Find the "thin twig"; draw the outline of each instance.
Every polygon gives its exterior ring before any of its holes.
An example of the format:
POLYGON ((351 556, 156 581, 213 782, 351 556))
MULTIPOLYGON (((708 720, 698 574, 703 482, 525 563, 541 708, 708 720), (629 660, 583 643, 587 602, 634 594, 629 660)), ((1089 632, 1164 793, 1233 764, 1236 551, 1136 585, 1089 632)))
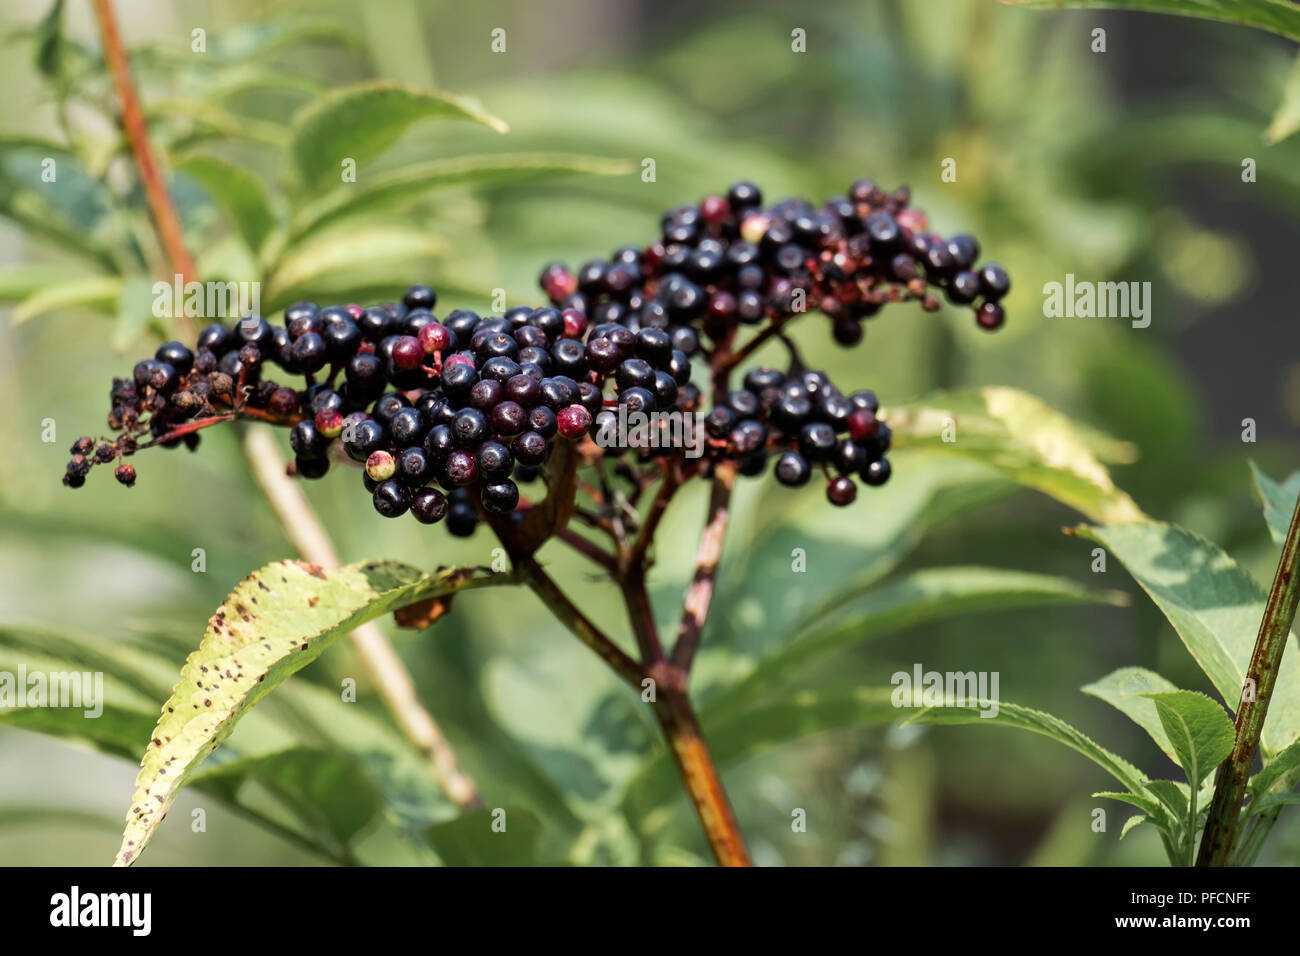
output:
POLYGON ((728 461, 717 464, 712 483, 707 522, 698 548, 695 572, 686 593, 682 620, 671 657, 672 663, 685 672, 689 672, 709 610, 729 517, 731 495, 735 477, 735 466, 728 461))
POLYGON ((658 529, 659 524, 671 501, 681 484, 681 475, 671 460, 665 467, 663 480, 635 540, 625 556, 623 566, 625 570, 644 567, 648 550, 658 529))
POLYGON ((587 538, 566 528, 562 528, 556 531, 556 538, 568 545, 581 554, 594 562, 607 572, 614 573, 617 568, 617 562, 614 556, 587 538))
POLYGON ((529 555, 516 558, 515 562, 531 588, 554 615, 607 664, 623 680, 639 690, 645 674, 641 666, 624 652, 574 605, 553 580, 544 571, 533 557, 529 555))
POLYGON ((1258 746, 1281 661, 1300 600, 1300 505, 1298 498, 1269 594, 1237 711, 1233 750, 1218 770, 1214 797, 1208 814, 1196 866, 1223 866, 1228 862, 1253 760, 1258 746))
MULTIPOLYGON (((163 181, 148 138, 145 120, 130 74, 127 60, 110 0, 91 0, 98 23, 105 58, 112 76, 120 111, 121 124, 130 146, 156 231, 173 273, 181 276, 184 283, 195 276, 196 269, 184 243, 179 217, 163 181)), ((186 333, 192 333, 188 319, 181 313, 175 319, 186 333)))
MULTIPOLYGON (((474 783, 460 767, 454 752, 431 715, 420 702, 408 671, 384 634, 374 622, 367 622, 351 634, 352 641, 367 671, 397 723, 419 751, 427 757, 439 786, 453 803, 466 808, 478 807, 481 802, 474 783)), ((294 546, 306 560, 327 568, 337 567, 340 562, 332 541, 297 485, 284 474, 284 462, 267 428, 254 426, 247 432, 244 448, 255 478, 294 546)))

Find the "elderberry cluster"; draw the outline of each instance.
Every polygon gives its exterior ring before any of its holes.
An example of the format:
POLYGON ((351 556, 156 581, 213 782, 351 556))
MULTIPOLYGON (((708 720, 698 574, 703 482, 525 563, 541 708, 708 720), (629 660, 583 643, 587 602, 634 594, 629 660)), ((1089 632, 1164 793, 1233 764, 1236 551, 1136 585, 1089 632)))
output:
POLYGON ((116 476, 126 486, 136 482, 136 469, 120 460, 151 445, 197 447, 201 427, 247 417, 289 427, 296 476, 320 479, 336 460, 356 463, 377 512, 391 518, 410 512, 422 524, 443 521, 456 536, 472 534, 481 514, 523 516, 518 484, 535 480, 559 441, 578 443, 590 435, 615 462, 614 474, 639 484, 638 465, 682 456, 672 442, 605 442, 601 435, 628 413, 703 413, 704 459, 688 472, 707 475, 724 460, 749 477, 772 469, 781 484, 799 488, 820 472, 831 504, 845 506, 856 498, 855 478, 875 487, 889 480, 891 435, 873 391, 842 392, 823 372, 806 370, 783 324, 802 311, 818 310, 831 319, 834 339, 847 347, 862 340, 862 323, 888 302, 914 300, 931 312, 939 307, 936 291, 974 309, 979 326, 991 330, 1003 325, 1008 276, 996 263, 977 264, 980 248, 971 236, 939 237, 910 203, 906 188, 888 195, 870 180, 858 180, 846 194, 819 207, 794 199, 763 208, 761 191, 750 182, 662 215, 660 237, 644 247, 626 246, 575 271, 553 262, 539 276, 551 306, 514 308, 495 318, 460 309, 435 317, 436 293, 426 285, 412 285, 400 301, 373 306, 293 304, 278 327, 258 316, 202 329, 193 348, 169 341, 113 385, 108 425, 120 434, 114 441, 77 440, 63 483, 79 488, 93 466, 118 461, 116 476), (789 369, 749 369, 740 388, 715 395, 711 410, 691 380, 692 361, 708 364, 716 386, 767 337, 779 339, 792 354, 789 369), (302 380, 298 386, 278 383, 288 375, 302 380))
POLYGON ((224 415, 265 419, 289 426, 295 474, 314 479, 327 474, 334 445, 363 468, 363 481, 379 514, 394 518, 409 511, 421 522, 434 523, 446 518, 453 534, 472 534, 478 516, 471 490, 484 511, 509 515, 520 503, 516 479, 533 480, 559 437, 575 442, 585 436, 605 403, 607 382, 617 403, 635 412, 672 410, 690 381, 690 362, 665 331, 648 327, 636 333, 610 323, 589 328, 585 314, 571 309, 515 307, 497 319, 458 309, 439 321, 431 311, 437 296, 428 286, 415 285, 400 302, 366 308, 295 303, 286 310, 283 328, 252 316, 230 328, 213 324, 199 334, 196 353, 174 341, 136 365, 133 380, 115 380, 109 427, 126 432, 112 444, 79 439, 65 483, 79 487, 94 460, 108 461, 140 450, 146 431, 155 443, 169 446, 199 438, 186 424, 224 415), (309 379, 301 391, 278 383, 266 376, 269 366, 309 379))
POLYGON ((799 312, 817 309, 831 320, 834 337, 841 345, 856 345, 863 337, 862 320, 875 315, 888 302, 919 300, 926 311, 938 310, 937 289, 954 304, 973 307, 979 327, 993 331, 1005 322, 1001 301, 1011 286, 1006 272, 998 263, 977 264, 981 251, 975 238, 962 234, 946 239, 928 230, 926 214, 909 206, 911 192, 905 187, 889 195, 870 179, 854 181, 846 196, 830 199, 819 208, 801 199, 786 199, 764 210, 760 188, 746 181, 732 185, 726 197, 716 195, 663 213, 660 237, 644 249, 628 246, 616 250, 610 260, 590 260, 574 273, 561 263, 550 263, 540 275, 540 285, 555 305, 587 311, 597 321, 616 321, 635 329, 644 325, 681 330, 697 326, 714 341, 722 341, 736 326, 783 320, 799 312))

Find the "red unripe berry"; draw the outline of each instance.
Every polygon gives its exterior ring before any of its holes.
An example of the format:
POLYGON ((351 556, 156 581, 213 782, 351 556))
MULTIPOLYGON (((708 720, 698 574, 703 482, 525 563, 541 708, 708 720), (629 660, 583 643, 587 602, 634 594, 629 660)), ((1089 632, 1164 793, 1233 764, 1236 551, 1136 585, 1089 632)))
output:
POLYGON ((564 436, 572 439, 582 437, 590 428, 593 420, 591 414, 584 406, 575 404, 562 409, 557 415, 557 425, 559 433, 564 436))
POLYGON ((425 353, 425 349, 418 338, 408 335, 399 337, 392 347, 392 357, 394 366, 399 369, 408 370, 417 368, 423 364, 425 353))
POLYGON ((383 450, 378 450, 371 453, 366 460, 365 469, 368 476, 374 481, 381 482, 391 478, 397 469, 394 457, 390 452, 383 450))
POLYGON ((724 197, 716 196, 709 196, 700 203, 700 213, 705 222, 716 225, 725 222, 730 212, 730 204, 724 197))
POLYGON ((901 210, 895 218, 900 226, 914 232, 924 232, 928 227, 928 219, 924 213, 914 208, 901 210))
POLYGON ((314 421, 318 432, 326 438, 336 438, 343 432, 345 419, 343 415, 336 409, 324 409, 315 415, 314 421))
POLYGON ((469 352, 464 351, 453 354, 444 360, 444 368, 459 364, 467 365, 471 368, 475 368, 475 363, 473 355, 469 352))
POLYGON ((440 323, 432 322, 419 329, 419 341, 425 353, 431 354, 442 351, 450 347, 452 340, 451 332, 440 323))
POLYGON ((977 323, 983 329, 991 331, 998 329, 1005 323, 1005 312, 1000 304, 992 302, 985 302, 977 311, 977 323))
POLYGON ((353 303, 345 306, 345 309, 354 320, 361 318, 364 313, 364 309, 358 304, 353 303))
POLYGON ((834 479, 827 485, 827 496, 830 503, 836 506, 846 506, 855 500, 857 489, 856 485, 851 479, 842 476, 834 479))
POLYGON ((710 315, 719 319, 729 319, 735 314, 737 303, 736 297, 730 292, 723 290, 713 294, 709 300, 707 310, 710 315))
POLYGON ((547 267, 542 274, 541 281, 542 289, 553 302, 559 302, 574 294, 577 290, 578 285, 576 277, 566 268, 560 264, 556 263, 547 267))
POLYGON ((566 337, 580 340, 587 326, 587 319, 584 313, 575 309, 567 309, 562 312, 566 337))
POLYGON ((880 424, 875 415, 870 409, 860 408, 849 414, 847 422, 849 435, 853 441, 863 441, 876 435, 880 424))

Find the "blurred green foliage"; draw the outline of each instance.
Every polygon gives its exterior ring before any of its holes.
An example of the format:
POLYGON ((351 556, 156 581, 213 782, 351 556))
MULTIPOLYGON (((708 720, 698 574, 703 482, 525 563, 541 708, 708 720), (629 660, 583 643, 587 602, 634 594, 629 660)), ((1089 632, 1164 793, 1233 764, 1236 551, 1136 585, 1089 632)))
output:
MULTIPOLYGON (((264 5, 178 1, 145 12, 119 5, 137 82, 202 276, 265 280, 268 311, 306 292, 317 300, 390 298, 416 278, 436 284, 445 303, 484 310, 498 287, 512 304, 536 299, 535 273, 549 259, 579 261, 651 235, 660 211, 750 177, 769 195, 832 195, 860 174, 911 187, 939 230, 970 230, 1014 276, 1006 329, 986 337, 962 314, 885 309, 858 351, 839 351, 809 323, 805 356, 836 378, 875 388, 890 406, 938 390, 1012 384, 1137 447, 1135 464, 1093 448, 1144 512, 1200 531, 1265 579, 1275 558, 1246 483, 1248 455, 1276 474, 1293 458, 1297 404, 1270 349, 1268 316, 1239 349, 1276 374, 1258 379, 1269 406, 1229 411, 1271 423, 1252 446, 1210 413, 1222 402, 1185 343, 1287 285, 1263 271, 1252 232, 1281 228, 1293 241, 1300 208, 1300 140, 1260 144, 1291 73, 1291 54, 1262 33, 1181 22, 1166 34, 1195 48, 1203 80, 1140 95, 1087 41, 1099 15, 1034 13, 973 0, 826 3, 798 11, 762 2, 727 11, 637 4, 417 4, 410 0, 264 5), (1038 290, 1065 275, 1152 280, 1159 312, 1148 331, 1109 321, 1044 319, 1038 290), (368 82, 395 91, 349 150, 299 110, 335 90, 368 82), (365 202, 319 185, 342 157, 356 158, 365 202), (476 101, 406 96, 400 89, 439 85, 476 101), (1200 198, 1231 195, 1231 216, 1210 219, 1200 198), (1259 183, 1241 187, 1241 158, 1258 159, 1259 183), (791 27, 807 29, 809 53, 790 52, 791 27), (958 158, 957 182, 939 181, 943 158, 958 158), (507 53, 489 53, 489 30, 507 33, 507 53), (637 175, 645 157, 656 160, 655 183, 637 175), (206 30, 206 52, 192 51, 194 28, 206 30)), ((0 149, 0 299, 15 307, 0 329, 0 389, 18 451, 0 459, 0 662, 42 660, 131 671, 123 712, 99 729, 107 755, 12 726, 0 727, 0 862, 101 864, 113 855, 139 752, 110 740, 140 740, 212 610, 249 570, 293 551, 245 469, 237 433, 209 432, 199 455, 145 461, 133 492, 100 480, 73 494, 57 484, 70 442, 99 422, 109 378, 168 331, 139 307, 142 282, 166 272, 120 135, 88 8, 68 0, 56 32, 42 10, 5 12, 7 112, 0 149), (41 183, 44 158, 57 160, 57 184, 41 183), (191 572, 192 548, 205 549, 206 573, 191 572), (45 418, 57 423, 57 442, 39 441, 45 418)), ((753 732, 723 770, 758 863, 1151 864, 1163 858, 1155 833, 1087 830, 1101 775, 1036 736, 913 727, 881 730, 835 709, 825 731, 789 739, 788 727, 903 668, 999 670, 1007 698, 1052 711, 1146 768, 1173 766, 1138 729, 1077 689, 1122 665, 1143 665, 1182 686, 1213 692, 1154 607, 1139 597, 1130 606, 1010 607, 905 620, 788 675, 770 739, 753 732), (808 832, 791 832, 791 807, 807 811, 808 832)), ((613 813, 658 747, 653 723, 531 597, 468 593, 430 633, 394 635, 428 705, 489 802, 527 819, 514 861, 697 863, 708 857, 689 807, 659 774, 665 797, 635 788, 643 814, 613 813)), ((741 483, 716 606, 697 674, 707 735, 710 707, 836 592, 943 567, 980 566, 1052 575, 1094 586, 1088 544, 1056 533, 1078 515, 986 468, 918 447, 898 453, 895 482, 831 522, 819 497, 741 483), (784 586, 793 547, 817 563, 792 589, 784 586)), ((343 799, 345 821, 367 794, 348 791, 355 759, 407 782, 348 849, 360 862, 486 861, 490 855, 414 765, 348 646, 340 645, 269 698, 232 738, 251 754, 288 754, 239 779, 184 792, 144 863, 318 863, 283 808, 303 792, 343 799), (208 809, 207 840, 184 825, 195 806, 208 809), (338 701, 344 677, 362 683, 358 705, 338 701)), ((491 545, 378 519, 341 477, 308 489, 345 560, 383 557, 421 566, 489 563, 491 545)), ((700 487, 682 495, 665 520, 652 585, 661 620, 674 618, 704 504, 700 487)), ((620 596, 562 551, 544 557, 611 632, 621 632, 620 596)), ((1114 52, 1136 21, 1105 14, 1114 52)), ((1282 845, 1293 854, 1300 835, 1284 814, 1282 845)), ((1114 567, 1103 585, 1135 590, 1114 567)))

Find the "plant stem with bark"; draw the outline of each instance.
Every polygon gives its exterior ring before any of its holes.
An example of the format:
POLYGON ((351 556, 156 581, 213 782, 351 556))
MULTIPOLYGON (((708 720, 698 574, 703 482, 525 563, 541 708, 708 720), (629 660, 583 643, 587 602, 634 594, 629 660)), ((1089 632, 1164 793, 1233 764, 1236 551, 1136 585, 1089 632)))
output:
POLYGON ((1196 862, 1197 866, 1224 866, 1229 861, 1252 764, 1261 736, 1280 665, 1300 598, 1300 503, 1298 499, 1268 597, 1236 717, 1234 746, 1229 756, 1219 768, 1214 795, 1196 862))

